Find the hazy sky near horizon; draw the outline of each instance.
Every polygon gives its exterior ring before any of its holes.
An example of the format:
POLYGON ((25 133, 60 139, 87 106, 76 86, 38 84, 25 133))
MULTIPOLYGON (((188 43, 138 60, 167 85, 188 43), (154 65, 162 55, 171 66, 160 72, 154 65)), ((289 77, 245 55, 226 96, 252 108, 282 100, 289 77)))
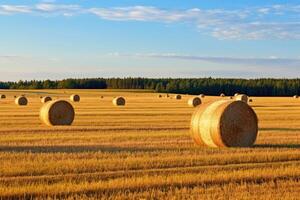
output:
POLYGON ((80 0, 25 0, 14 0, 6 1, 0 0, 0 81, 27 79, 53 79, 89 77, 125 77, 129 76, 154 77, 224 77, 245 78, 274 77, 278 78, 285 77, 291 78, 300 77, 300 0, 273 0, 267 1, 255 0, 251 1, 245 0, 234 1, 228 0, 139 0, 108 1, 80 0))

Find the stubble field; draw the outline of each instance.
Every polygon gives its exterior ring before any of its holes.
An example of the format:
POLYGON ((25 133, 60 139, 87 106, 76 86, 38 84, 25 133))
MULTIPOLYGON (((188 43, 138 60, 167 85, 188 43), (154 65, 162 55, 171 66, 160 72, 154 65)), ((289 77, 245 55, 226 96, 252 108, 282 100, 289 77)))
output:
MULTIPOLYGON (((79 90, 45 90, 41 91, 0 91, 8 96, 0 101, 0 199, 14 198, 29 199, 33 198, 42 199, 69 199, 200 199, 300 199, 300 100, 289 97, 268 98, 254 97, 251 104, 259 118, 259 136, 254 148, 241 148, 215 149, 195 146, 189 135, 189 127, 192 113, 195 109, 187 106, 188 95, 184 96, 182 100, 167 98, 158 98, 158 94, 143 91, 79 90), (48 95, 55 98, 66 99, 73 93, 81 95, 81 102, 73 103, 76 113, 74 124, 68 127, 47 127, 40 122, 38 115, 41 105, 40 96, 48 95), (15 105, 13 95, 24 94, 29 98, 29 106, 21 107, 15 105), (116 107, 112 105, 112 98, 119 95, 124 96, 127 101, 126 107, 116 107)), ((214 101, 221 97, 205 97, 204 102, 214 101)))

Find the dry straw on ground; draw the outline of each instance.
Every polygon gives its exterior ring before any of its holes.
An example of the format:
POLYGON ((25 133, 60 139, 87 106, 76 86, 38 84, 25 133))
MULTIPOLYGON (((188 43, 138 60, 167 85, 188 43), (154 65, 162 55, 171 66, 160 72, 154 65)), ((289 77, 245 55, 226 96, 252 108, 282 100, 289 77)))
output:
POLYGON ((52 101, 52 98, 49 96, 44 96, 46 97, 42 97, 41 102, 44 103, 49 102, 47 101, 52 101))
POLYGON ((74 94, 70 96, 70 100, 73 102, 79 102, 80 100, 80 96, 76 94, 74 94))
POLYGON ((249 147, 253 145, 256 140, 258 129, 258 120, 256 114, 252 108, 247 104, 242 101, 222 100, 200 106, 194 113, 192 118, 191 125, 191 135, 194 140, 198 145, 202 145, 212 147, 249 147))
POLYGON ((248 102, 248 96, 244 94, 240 94, 240 95, 235 96, 235 100, 240 101, 242 101, 246 103, 248 102))
POLYGON ((25 106, 28 104, 28 101, 26 97, 24 96, 18 96, 20 97, 16 97, 15 102, 16 105, 25 106))
POLYGON ((188 105, 191 107, 196 107, 200 105, 201 105, 202 102, 200 98, 198 97, 193 97, 188 100, 188 105))
POLYGON ((182 99, 182 96, 178 94, 173 97, 178 100, 182 99))
POLYGON ((2 94, 0 95, 0 99, 5 99, 6 97, 6 95, 2 94))
POLYGON ((113 100, 113 105, 118 106, 125 106, 126 102, 126 101, 124 97, 115 97, 113 100))
POLYGON ((70 125, 72 124, 75 117, 75 112, 73 106, 68 102, 64 100, 58 100, 54 101, 50 101, 44 104, 42 107, 40 111, 40 118, 43 123, 49 126, 63 126, 70 125))

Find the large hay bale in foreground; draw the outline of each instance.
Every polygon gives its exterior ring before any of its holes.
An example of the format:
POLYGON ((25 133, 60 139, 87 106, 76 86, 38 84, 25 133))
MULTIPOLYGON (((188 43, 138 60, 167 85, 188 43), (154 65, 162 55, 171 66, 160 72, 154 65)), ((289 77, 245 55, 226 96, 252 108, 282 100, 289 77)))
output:
POLYGON ((226 96, 223 92, 222 94, 221 92, 220 97, 225 97, 226 96))
POLYGON ((183 99, 182 98, 182 96, 178 94, 173 97, 177 100, 183 99))
POLYGON ((49 96, 44 96, 46 97, 42 97, 41 100, 42 103, 45 103, 49 101, 52 101, 52 98, 49 96))
POLYGON ((242 101, 246 103, 248 102, 248 96, 244 94, 240 94, 240 95, 235 96, 235 100, 238 101, 242 101))
POLYGON ((73 102, 79 102, 80 100, 80 96, 76 94, 74 94, 70 96, 70 100, 73 102))
POLYGON ((188 105, 191 107, 196 107, 200 105, 201 105, 202 102, 200 98, 198 97, 192 97, 194 98, 190 98, 188 101, 188 105))
POLYGON ((6 99, 6 95, 2 94, 0 95, 0 99, 6 99))
POLYGON ((28 103, 28 101, 26 97, 24 96, 18 96, 20 97, 16 97, 15 102, 16 105, 22 106, 26 106, 28 103))
POLYGON ((113 105, 118 106, 125 106, 126 102, 126 101, 124 97, 115 97, 113 100, 113 105))
POLYGON ((73 106, 68 102, 64 100, 58 100, 54 101, 49 101, 43 105, 41 109, 40 110, 40 118, 43 123, 49 126, 62 126, 71 125, 74 120, 75 116, 75 112, 73 106))
POLYGON ((256 114, 252 108, 246 103, 242 101, 221 100, 215 102, 203 105, 197 108, 193 115, 191 122, 191 136, 194 140, 196 144, 205 146, 214 147, 249 147, 253 145, 256 140, 258 131, 258 120, 256 114))

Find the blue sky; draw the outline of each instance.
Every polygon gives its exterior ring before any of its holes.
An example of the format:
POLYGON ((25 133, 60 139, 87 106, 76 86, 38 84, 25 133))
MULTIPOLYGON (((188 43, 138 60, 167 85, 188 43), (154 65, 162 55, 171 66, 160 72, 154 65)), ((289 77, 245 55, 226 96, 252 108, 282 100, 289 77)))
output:
POLYGON ((80 0, 74 1, 68 0, 56 1, 52 0, 40 1, 29 0, 25 1, 0 1, 0 81, 27 79, 59 79, 71 77, 125 77, 129 76, 156 77, 233 77, 238 78, 277 77, 286 77, 291 78, 300 77, 300 1, 291 0, 287 1, 265 1, 257 0, 249 1, 243 0, 237 1, 221 0, 168 0, 136 1, 126 0, 120 1, 112 0, 108 1, 80 0))

